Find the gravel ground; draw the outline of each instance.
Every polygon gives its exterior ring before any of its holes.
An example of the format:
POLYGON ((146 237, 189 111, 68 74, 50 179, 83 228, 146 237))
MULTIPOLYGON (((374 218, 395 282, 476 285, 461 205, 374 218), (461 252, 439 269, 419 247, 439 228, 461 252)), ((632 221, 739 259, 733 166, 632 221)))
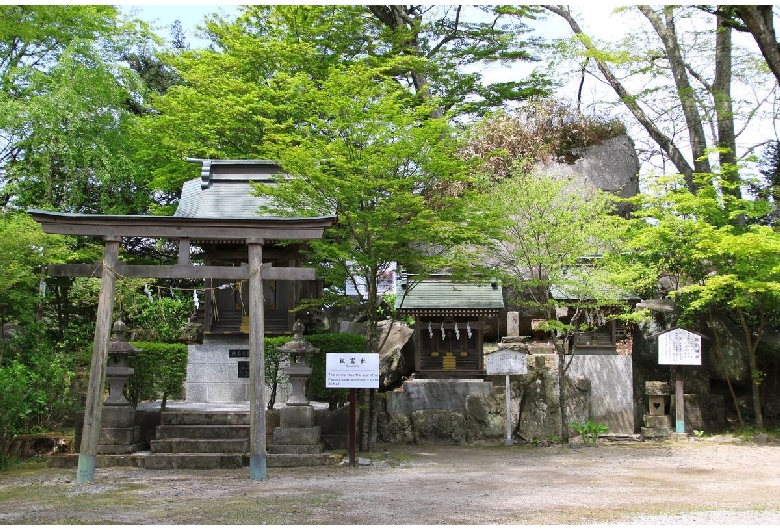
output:
POLYGON ((576 448, 565 446, 395 446, 371 455, 358 455, 371 460, 369 465, 316 468, 268 469, 268 479, 250 482, 247 470, 185 470, 157 471, 134 468, 99 468, 92 484, 74 484, 75 470, 21 468, 0 474, 0 524, 393 524, 654 525, 780 525, 780 445, 695 439, 684 442, 650 442, 608 443, 576 448))

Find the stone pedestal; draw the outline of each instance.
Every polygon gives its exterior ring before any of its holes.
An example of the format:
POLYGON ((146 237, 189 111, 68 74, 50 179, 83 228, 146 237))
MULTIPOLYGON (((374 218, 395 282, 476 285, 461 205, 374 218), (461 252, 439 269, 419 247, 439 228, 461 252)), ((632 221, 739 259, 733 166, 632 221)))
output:
POLYGON ((646 393, 648 397, 648 413, 643 416, 645 426, 641 428, 642 435, 646 438, 668 438, 673 433, 673 424, 669 409, 671 391, 668 383, 661 381, 646 381, 646 393))

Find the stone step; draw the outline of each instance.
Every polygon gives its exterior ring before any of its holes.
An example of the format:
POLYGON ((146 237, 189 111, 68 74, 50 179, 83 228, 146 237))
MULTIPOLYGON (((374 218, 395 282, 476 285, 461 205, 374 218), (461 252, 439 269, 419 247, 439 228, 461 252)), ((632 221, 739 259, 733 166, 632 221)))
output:
POLYGON ((244 456, 240 454, 210 453, 159 453, 146 455, 143 461, 143 466, 147 469, 237 469, 244 466, 244 456))
POLYGON ((250 425, 158 425, 156 433, 156 439, 159 440, 176 438, 201 439, 246 439, 250 438, 250 425))
POLYGON ((316 454, 320 454, 323 452, 324 448, 323 444, 319 443, 315 444, 275 444, 267 447, 267 453, 277 455, 281 454, 296 455, 316 454))
POLYGON ((225 439, 164 439, 152 440, 150 443, 152 454, 167 453, 237 453, 241 454, 249 451, 249 438, 225 439))
POLYGON ((342 455, 330 453, 312 454, 267 454, 267 468, 305 467, 337 465, 342 460, 342 455))
POLYGON ((187 411, 166 411, 161 414, 161 425, 209 425, 213 426, 220 425, 250 425, 250 412, 209 412, 187 411))

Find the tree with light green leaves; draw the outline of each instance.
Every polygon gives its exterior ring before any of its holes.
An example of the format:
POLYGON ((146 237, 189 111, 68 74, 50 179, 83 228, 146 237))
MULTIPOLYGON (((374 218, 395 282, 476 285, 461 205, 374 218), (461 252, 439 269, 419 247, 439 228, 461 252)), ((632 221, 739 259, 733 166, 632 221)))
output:
POLYGON ((627 312, 618 290, 610 286, 609 276, 598 258, 601 253, 611 250, 617 238, 619 222, 613 214, 614 198, 605 192, 585 188, 574 179, 559 178, 541 173, 528 173, 519 159, 510 175, 496 183, 492 174, 486 177, 491 181, 490 188, 472 207, 481 215, 491 239, 489 245, 476 251, 475 262, 484 262, 486 268, 501 279, 511 305, 526 314, 543 320, 539 329, 550 332, 558 357, 559 402, 562 440, 568 442, 569 424, 566 409, 566 372, 573 358, 565 346, 576 332, 595 329, 598 325, 627 312), (563 302, 574 311, 569 322, 559 319, 556 311, 563 302))
POLYGON ((725 312, 733 317, 742 331, 752 378, 753 411, 756 427, 763 427, 761 384, 764 375, 760 369, 759 346, 767 332, 776 323, 775 313, 780 300, 780 235, 773 228, 759 224, 772 209, 769 201, 740 199, 723 190, 732 184, 717 175, 703 175, 697 191, 693 194, 678 175, 657 179, 647 193, 636 198, 636 212, 626 240, 625 254, 616 258, 623 260, 624 279, 649 294, 654 291, 660 279, 665 278, 672 289, 669 295, 674 298, 683 324, 696 325, 698 317, 711 321, 713 312, 725 312))
POLYGON ((204 21, 204 35, 211 43, 208 49, 179 50, 164 57, 183 82, 150 101, 155 111, 139 123, 135 157, 151 168, 160 213, 173 213, 183 181, 193 177, 193 167, 181 161, 187 157, 225 159, 276 159, 288 146, 298 124, 308 117, 301 111, 308 106, 312 90, 322 91, 333 67, 347 68, 360 63, 374 69, 377 80, 391 81, 382 85, 402 89, 420 102, 435 103, 430 112, 439 117, 481 112, 507 103, 546 93, 551 83, 542 75, 507 83, 486 84, 476 66, 496 62, 531 62, 538 43, 524 37, 528 29, 523 23, 534 16, 533 9, 522 7, 414 6, 302 5, 258 5, 242 7, 237 20, 225 20, 215 15, 204 21))
POLYGON ((14 6, 0 6, 0 14, 4 21, 0 36, 0 203, 5 208, 35 208, 74 212, 105 213, 144 213, 150 197, 145 187, 146 173, 130 157, 130 100, 142 97, 145 90, 136 75, 118 60, 123 50, 150 37, 133 24, 121 21, 117 9, 108 6, 14 6))
POLYGON ((289 178, 281 176, 275 184, 258 186, 258 192, 274 197, 278 205, 269 212, 283 216, 337 215, 336 225, 325 232, 323 239, 312 241, 309 258, 328 287, 324 300, 316 300, 315 304, 356 303, 346 292, 347 285, 361 293, 357 302, 367 319, 367 343, 370 351, 378 351, 377 325, 381 296, 378 287, 382 275, 392 263, 421 276, 453 264, 450 249, 480 237, 469 225, 470 215, 463 201, 437 193, 451 183, 465 179, 466 164, 457 157, 458 141, 444 118, 431 118, 432 105, 420 104, 412 95, 375 69, 358 64, 344 69, 333 68, 319 90, 305 90, 307 97, 297 101, 305 118, 298 123, 287 149, 279 153, 279 162, 289 178))

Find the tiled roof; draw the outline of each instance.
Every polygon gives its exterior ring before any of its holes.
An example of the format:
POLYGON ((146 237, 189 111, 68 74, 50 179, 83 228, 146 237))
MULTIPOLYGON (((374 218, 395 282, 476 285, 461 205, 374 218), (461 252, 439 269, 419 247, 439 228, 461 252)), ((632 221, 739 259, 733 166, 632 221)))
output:
POLYGON ((246 219, 268 217, 257 212, 259 208, 270 204, 269 197, 253 196, 251 182, 271 183, 273 175, 281 173, 281 168, 273 162, 258 160, 210 160, 188 159, 188 161, 202 164, 201 177, 185 182, 182 190, 181 199, 173 217, 246 219))
POLYGON ((445 277, 437 277, 427 278, 419 283, 407 282, 407 278, 403 276, 396 283, 396 309, 403 313, 412 314, 461 314, 465 315, 486 314, 495 314, 504 308, 502 289, 499 283, 467 283, 457 282, 445 277))

